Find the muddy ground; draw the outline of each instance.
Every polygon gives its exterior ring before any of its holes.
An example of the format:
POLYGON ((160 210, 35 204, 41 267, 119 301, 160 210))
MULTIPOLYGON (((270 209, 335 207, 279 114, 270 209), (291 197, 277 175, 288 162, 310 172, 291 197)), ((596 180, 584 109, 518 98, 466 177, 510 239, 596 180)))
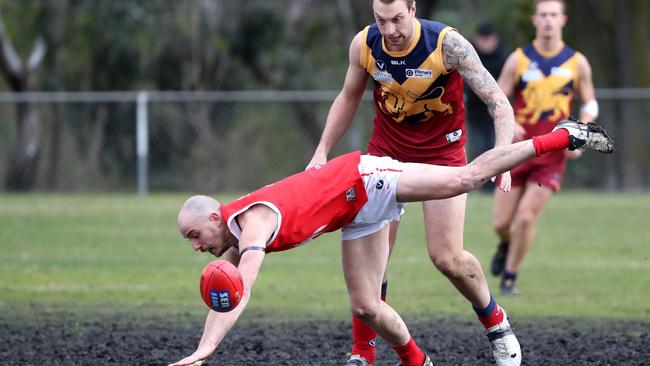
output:
MULTIPOLYGON (((98 321, 77 321, 57 319, 27 325, 19 321, 0 318, 0 365, 164 365, 192 353, 200 337, 202 324, 196 321, 176 322, 170 319, 143 322, 135 320, 121 319, 98 321)), ((513 320, 513 328, 520 341, 524 358, 523 365, 650 365, 650 323, 630 322, 603 322, 597 323, 566 319, 513 320)), ((207 364, 214 365, 344 365, 349 347, 349 322, 303 322, 262 325, 257 322, 249 321, 235 327, 207 364)), ((475 321, 441 319, 411 322, 410 327, 413 335, 423 350, 427 351, 436 365, 493 365, 488 343, 475 321)), ((384 343, 379 342, 377 365, 394 365, 397 361, 392 350, 384 343)))

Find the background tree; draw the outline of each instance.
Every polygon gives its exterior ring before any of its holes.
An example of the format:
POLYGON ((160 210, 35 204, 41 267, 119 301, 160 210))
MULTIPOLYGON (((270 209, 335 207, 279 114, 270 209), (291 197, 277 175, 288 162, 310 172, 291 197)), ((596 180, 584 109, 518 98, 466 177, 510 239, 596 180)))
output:
MULTIPOLYGON (((224 0, 150 1, 0 0, 0 88, 9 91, 98 91, 175 90, 207 91, 222 90, 339 90, 347 68, 348 44, 354 35, 373 20, 370 0, 244 0, 236 2, 224 0)), ((210 187, 237 184, 223 177, 262 175, 261 169, 290 171, 302 168, 302 157, 317 144, 329 103, 269 104, 264 116, 237 103, 189 103, 151 103, 151 138, 152 174, 158 174, 169 183, 188 175, 210 187), (275 159, 263 149, 273 149, 273 141, 283 141, 295 159, 275 159), (218 168, 234 158, 260 161, 257 173, 247 167, 218 168), (217 174, 196 178, 185 162, 201 161, 217 174), (256 140, 243 154, 240 145, 256 140), (280 126, 263 130, 258 126, 280 126)), ((5 188, 16 190, 43 187, 54 189, 73 179, 81 186, 87 181, 100 182, 100 187, 131 184, 135 172, 134 129, 135 103, 129 103, 13 104, 10 112, 0 110, 5 119, 11 119, 15 127, 0 126, 0 156, 5 188), (74 163, 60 163, 76 155, 74 163)), ((566 0, 570 20, 564 32, 568 44, 583 52, 592 63, 596 87, 647 87, 650 83, 649 24, 650 2, 643 0, 566 0)), ((455 27, 468 38, 480 22, 491 19, 505 42, 512 47, 529 43, 535 33, 530 21, 533 2, 529 0, 420 0, 417 4, 419 17, 441 21, 455 27)), ((650 169, 638 169, 644 160, 627 158, 650 156, 646 143, 650 132, 639 123, 648 112, 644 104, 603 103, 603 122, 617 121, 610 127, 617 140, 625 140, 624 152, 611 159, 610 187, 634 186, 650 181, 650 169)), ((350 146, 360 147, 370 126, 370 110, 361 112, 349 135, 350 146)), ((588 157, 580 160, 586 178, 592 168, 588 157)))
MULTIPOLYGON (((37 165, 41 151, 41 144, 40 127, 37 114, 29 104, 18 104, 16 110, 16 127, 18 138, 9 158, 8 168, 5 177, 5 185, 7 190, 30 190, 33 186, 37 165)), ((0 68, 12 91, 17 92, 26 91, 37 82, 34 79, 36 69, 41 63, 46 51, 45 40, 40 36, 35 39, 28 57, 23 61, 16 50, 10 36, 8 34, 0 12, 0 68)))

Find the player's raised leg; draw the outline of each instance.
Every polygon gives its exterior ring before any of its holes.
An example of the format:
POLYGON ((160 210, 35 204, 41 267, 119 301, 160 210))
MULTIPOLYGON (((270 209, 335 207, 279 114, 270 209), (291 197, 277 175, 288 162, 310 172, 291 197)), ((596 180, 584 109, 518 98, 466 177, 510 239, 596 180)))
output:
POLYGON ((570 116, 569 118, 561 121, 557 125, 553 130, 554 132, 560 129, 564 129, 568 131, 569 135, 569 150, 582 149, 590 149, 605 153, 613 153, 614 149, 614 145, 613 141, 608 135, 604 128, 595 122, 587 123, 582 122, 570 116))
POLYGON ((474 190, 492 177, 510 169, 520 163, 536 155, 536 151, 532 140, 527 140, 521 142, 492 149, 482 154, 468 165, 463 167, 453 167, 439 166, 415 163, 403 163, 403 172, 400 178, 397 190, 397 200, 401 202, 426 201, 434 199, 441 199, 451 197, 474 190))
POLYGON ((563 121, 550 133, 512 144, 496 147, 482 154, 465 167, 447 167, 413 163, 404 163, 397 191, 397 200, 401 202, 424 201, 434 199, 449 198, 475 189, 492 177, 509 170, 515 166, 533 157, 538 156, 550 151, 558 151, 566 149, 591 149, 605 153, 611 153, 615 150, 613 142, 608 136, 604 128, 594 123, 583 123, 573 119, 563 121))

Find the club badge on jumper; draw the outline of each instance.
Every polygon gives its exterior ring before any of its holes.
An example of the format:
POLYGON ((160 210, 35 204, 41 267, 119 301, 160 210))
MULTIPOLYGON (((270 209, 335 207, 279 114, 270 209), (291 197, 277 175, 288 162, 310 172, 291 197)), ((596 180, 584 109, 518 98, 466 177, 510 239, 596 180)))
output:
POLYGON ((432 78, 432 70, 428 69, 406 69, 405 72, 407 78, 432 78))
POLYGON ((570 78, 573 76, 572 71, 569 69, 561 67, 552 67, 551 70, 550 74, 554 76, 556 76, 570 78))
POLYGON ((528 68, 522 75, 521 79, 525 82, 534 81, 542 79, 544 75, 543 75, 542 71, 538 68, 538 63, 534 61, 529 64, 528 68))
POLYGON ((356 200, 356 193, 354 187, 348 189, 345 194, 346 199, 348 202, 356 200))
POLYGON ((459 141, 462 135, 462 129, 459 129, 450 133, 446 134, 446 138, 448 143, 451 143, 459 141))
POLYGON ((377 81, 377 82, 392 83, 393 79, 391 74, 389 72, 385 71, 376 71, 372 73, 372 75, 373 79, 377 81))
POLYGON ((372 78, 378 82, 381 82, 389 84, 392 83, 393 79, 391 74, 387 71, 386 70, 386 63, 382 60, 377 60, 376 59, 375 64, 378 69, 378 70, 372 73, 372 78))

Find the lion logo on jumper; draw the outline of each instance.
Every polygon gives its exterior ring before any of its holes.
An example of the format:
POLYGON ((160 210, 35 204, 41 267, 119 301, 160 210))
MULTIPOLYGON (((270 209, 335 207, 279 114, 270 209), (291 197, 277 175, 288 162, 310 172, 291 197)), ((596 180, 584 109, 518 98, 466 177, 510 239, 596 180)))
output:
POLYGON ((434 88, 422 95, 416 95, 408 91, 404 96, 395 91, 381 84, 381 94, 382 100, 378 101, 378 104, 383 113, 391 117, 395 122, 400 123, 404 122, 411 123, 417 123, 431 119, 437 113, 448 115, 453 113, 453 109, 451 105, 443 102, 442 98, 445 92, 445 87, 439 86, 434 88))

